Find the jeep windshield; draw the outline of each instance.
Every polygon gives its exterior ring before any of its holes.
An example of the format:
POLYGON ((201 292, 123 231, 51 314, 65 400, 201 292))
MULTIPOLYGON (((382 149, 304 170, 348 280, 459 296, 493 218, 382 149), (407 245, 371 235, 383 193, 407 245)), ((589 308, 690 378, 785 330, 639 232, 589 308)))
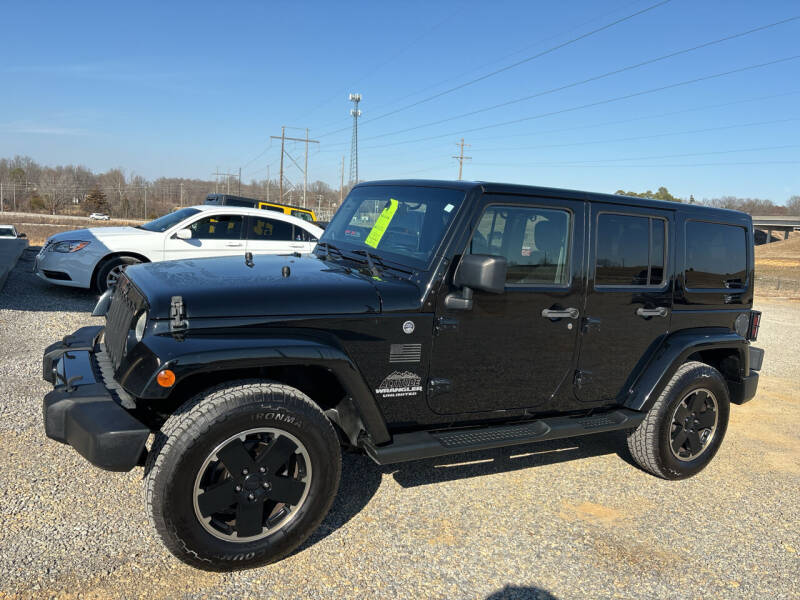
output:
POLYGON ((465 197, 465 192, 458 190, 409 186, 358 186, 347 197, 320 239, 317 253, 324 255, 331 246, 343 252, 363 256, 378 257, 383 261, 392 262, 417 269, 426 269, 465 197))

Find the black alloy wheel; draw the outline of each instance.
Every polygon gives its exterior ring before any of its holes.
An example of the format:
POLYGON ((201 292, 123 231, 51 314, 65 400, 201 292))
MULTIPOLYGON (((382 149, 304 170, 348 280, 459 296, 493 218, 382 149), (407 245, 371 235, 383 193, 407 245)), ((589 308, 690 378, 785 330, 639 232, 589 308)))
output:
POLYGON ((702 388, 693 391, 686 395, 677 405, 673 414, 670 447, 675 458, 682 461, 691 461, 701 455, 709 446, 713 439, 716 432, 718 419, 718 407, 716 397, 710 390, 702 388))
POLYGON ((289 522, 307 497, 312 475, 311 463, 305 446, 296 438, 287 432, 272 428, 261 428, 245 431, 224 441, 206 458, 197 475, 194 488, 194 504, 195 514, 205 529, 215 537, 230 541, 252 541, 264 538, 289 522))

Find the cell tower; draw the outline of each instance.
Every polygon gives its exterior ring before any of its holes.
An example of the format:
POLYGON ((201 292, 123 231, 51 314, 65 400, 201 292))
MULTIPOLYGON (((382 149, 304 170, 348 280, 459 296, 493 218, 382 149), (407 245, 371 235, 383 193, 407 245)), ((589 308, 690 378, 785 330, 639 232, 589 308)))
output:
POLYGON ((354 108, 350 111, 353 118, 353 128, 351 148, 350 173, 350 184, 358 184, 358 133, 357 126, 358 118, 361 114, 361 111, 357 108, 362 98, 361 94, 355 93, 351 93, 349 96, 349 100, 354 103, 354 108))

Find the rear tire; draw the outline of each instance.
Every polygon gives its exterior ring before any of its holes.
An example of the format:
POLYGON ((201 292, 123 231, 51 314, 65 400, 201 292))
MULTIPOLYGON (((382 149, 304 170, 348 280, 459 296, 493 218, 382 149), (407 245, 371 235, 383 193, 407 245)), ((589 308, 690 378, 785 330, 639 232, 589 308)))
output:
POLYGON ((329 510, 337 492, 341 470, 340 446, 333 427, 319 407, 300 391, 285 385, 254 380, 243 380, 224 384, 203 392, 182 406, 166 422, 157 436, 147 460, 145 498, 150 518, 158 534, 171 553, 189 565, 209 571, 227 571, 256 567, 279 560, 293 551, 316 529, 329 510))
POLYGON ((727 427, 730 407, 728 386, 719 371, 706 364, 693 361, 684 364, 679 368, 639 426, 628 435, 628 447, 636 463, 648 472, 666 479, 682 479, 695 475, 709 464, 722 443, 727 427))
POLYGON ((101 294, 105 292, 110 286, 115 284, 122 272, 128 266, 141 263, 143 261, 131 256, 118 256, 105 259, 96 272, 94 284, 97 291, 101 294))

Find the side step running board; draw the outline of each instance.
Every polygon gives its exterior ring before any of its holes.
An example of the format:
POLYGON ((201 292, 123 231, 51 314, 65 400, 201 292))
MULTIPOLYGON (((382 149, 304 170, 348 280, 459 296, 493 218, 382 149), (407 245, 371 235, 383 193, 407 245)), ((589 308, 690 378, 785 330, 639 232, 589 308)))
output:
POLYGON ((586 417, 553 417, 516 424, 464 429, 412 432, 394 435, 391 443, 379 446, 375 445, 368 439, 363 441, 362 445, 368 455, 378 464, 388 464, 528 443, 618 430, 636 428, 647 414, 621 408, 610 412, 586 417))

